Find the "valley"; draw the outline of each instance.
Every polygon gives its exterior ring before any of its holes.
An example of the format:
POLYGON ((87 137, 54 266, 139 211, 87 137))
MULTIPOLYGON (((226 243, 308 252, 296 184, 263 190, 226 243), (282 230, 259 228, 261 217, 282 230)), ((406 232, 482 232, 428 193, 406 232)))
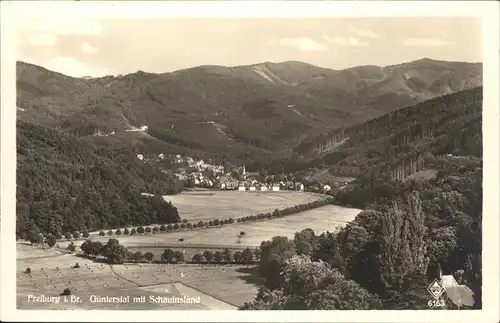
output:
MULTIPOLYGON (((169 73, 136 73, 95 78, 74 78, 24 62, 17 63, 17 295, 18 309, 236 310, 301 309, 372 309, 427 308, 428 293, 411 285, 427 286, 440 270, 455 277, 476 302, 465 308, 481 307, 482 139, 482 64, 421 60, 390 66, 363 66, 335 71, 300 62, 264 63, 242 66, 201 66, 169 73), (92 295, 128 300, 124 302, 91 302, 92 295), (61 302, 48 304, 31 300, 41 295, 61 302), (164 302, 141 301, 145 299, 170 299, 164 302), (84 301, 65 302, 64 296, 84 301)), ((457 304, 448 298, 449 309, 457 304)))
MULTIPOLYGON (((261 283, 253 266, 245 265, 209 265, 182 264, 172 265, 132 263, 112 265, 98 263, 76 256, 80 252, 65 254, 61 254, 71 243, 78 250, 84 240, 59 240, 53 250, 43 250, 35 246, 18 244, 17 256, 18 284, 18 309, 32 309, 47 308, 42 304, 34 304, 26 301, 27 295, 43 295, 47 297, 58 297, 63 288, 71 288, 73 297, 79 297, 85 301, 77 304, 69 303, 51 304, 49 309, 146 309, 150 310, 169 309, 203 309, 222 310, 233 309, 253 300, 261 283), (131 298, 143 295, 168 297, 173 295, 182 296, 197 295, 201 298, 200 304, 152 304, 147 302, 133 305, 129 302, 122 304, 95 304, 89 301, 92 295, 127 296, 131 298), (70 268, 76 263, 80 264, 80 268, 70 268), (25 273, 26 268, 30 268, 31 274, 25 273)), ((249 247, 258 248, 261 242, 277 235, 293 239, 295 233, 303 229, 304 223, 310 223, 309 227, 317 232, 328 231, 337 231, 355 218, 361 210, 344 208, 330 205, 284 218, 252 223, 227 225, 221 228, 205 228, 184 232, 179 232, 116 236, 101 236, 91 232, 88 239, 105 243, 110 239, 116 239, 132 253, 152 253, 155 260, 160 260, 165 249, 182 251, 186 259, 191 259, 196 253, 215 252, 228 248, 234 253, 249 247), (243 230, 246 236, 237 238, 243 230)), ((241 192, 220 192, 212 196, 204 197, 203 202, 197 201, 200 196, 184 194, 175 197, 181 197, 185 204, 179 202, 181 215, 186 210, 186 219, 197 221, 208 216, 256 213, 270 211, 275 208, 286 206, 286 201, 295 201, 301 197, 304 202, 318 197, 308 193, 281 192, 277 193, 269 192, 266 197, 272 204, 267 207, 253 202, 260 198, 251 193, 241 192), (242 200, 235 204, 238 196, 246 196, 249 201, 242 200), (230 211, 230 214, 220 214, 220 210, 230 211), (193 205, 189 200, 202 204, 202 206, 193 205), (189 214, 189 207, 197 212, 189 214)))

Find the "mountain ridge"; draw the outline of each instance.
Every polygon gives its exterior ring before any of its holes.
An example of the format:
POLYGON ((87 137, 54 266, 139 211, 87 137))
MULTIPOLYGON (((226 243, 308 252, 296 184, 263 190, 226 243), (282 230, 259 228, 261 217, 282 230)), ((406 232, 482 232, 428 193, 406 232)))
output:
MULTIPOLYGON (((286 154, 302 141, 325 131, 369 120, 398 109, 438 96, 482 85, 482 64, 435 61, 426 59, 387 67, 363 66, 340 70, 332 70, 297 61, 277 63, 268 62, 230 67, 207 65, 161 74, 140 71, 122 76, 106 76, 98 78, 75 78, 28 63, 17 62, 17 93, 18 118, 25 121, 56 128, 81 136, 93 136, 98 132, 114 133, 127 143, 122 134, 125 130, 148 125, 148 138, 161 147, 167 137, 173 142, 196 141, 197 148, 219 154, 233 154, 232 141, 240 141, 238 152, 244 155, 245 149, 250 154, 286 154), (212 121, 222 126, 204 133, 205 138, 193 138, 176 130, 188 123, 212 121), (227 137, 219 136, 222 129, 227 129, 227 137), (217 142, 215 152, 212 142, 217 142)), ((137 143, 138 150, 148 149, 146 144, 137 143)), ((165 145, 166 149, 174 151, 172 145, 165 145)))

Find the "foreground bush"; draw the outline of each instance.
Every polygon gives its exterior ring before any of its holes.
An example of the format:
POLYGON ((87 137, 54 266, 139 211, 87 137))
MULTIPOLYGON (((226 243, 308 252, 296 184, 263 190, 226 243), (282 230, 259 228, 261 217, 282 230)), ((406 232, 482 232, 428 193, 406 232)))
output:
POLYGON ((69 288, 65 288, 63 292, 62 291, 61 296, 66 296, 71 295, 71 290, 69 288))

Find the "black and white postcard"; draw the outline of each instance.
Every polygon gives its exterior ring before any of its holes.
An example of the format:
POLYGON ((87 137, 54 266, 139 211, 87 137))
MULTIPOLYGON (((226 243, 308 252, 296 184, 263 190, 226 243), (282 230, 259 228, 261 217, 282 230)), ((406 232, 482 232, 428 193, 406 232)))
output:
POLYGON ((81 1, 31 2, 2 2, 2 263, 2 320, 11 321, 267 321, 398 321, 498 322, 498 126, 498 2, 346 2, 229 2, 131 2, 81 1))

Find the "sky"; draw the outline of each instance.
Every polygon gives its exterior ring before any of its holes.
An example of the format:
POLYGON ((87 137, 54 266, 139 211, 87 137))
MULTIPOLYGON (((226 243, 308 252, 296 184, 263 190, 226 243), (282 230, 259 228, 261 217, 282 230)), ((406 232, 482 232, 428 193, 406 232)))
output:
POLYGON ((447 17, 319 18, 264 18, 226 19, 222 18, 204 19, 173 18, 153 19, 95 19, 72 16, 44 17, 25 19, 19 28, 17 54, 18 60, 29 62, 73 77, 127 74, 141 70, 146 72, 163 73, 201 65, 222 65, 226 66, 247 65, 264 62, 301 61, 326 68, 341 69, 362 65, 378 65, 383 66, 402 63, 426 57, 437 60, 482 62, 481 21, 477 18, 447 17))

